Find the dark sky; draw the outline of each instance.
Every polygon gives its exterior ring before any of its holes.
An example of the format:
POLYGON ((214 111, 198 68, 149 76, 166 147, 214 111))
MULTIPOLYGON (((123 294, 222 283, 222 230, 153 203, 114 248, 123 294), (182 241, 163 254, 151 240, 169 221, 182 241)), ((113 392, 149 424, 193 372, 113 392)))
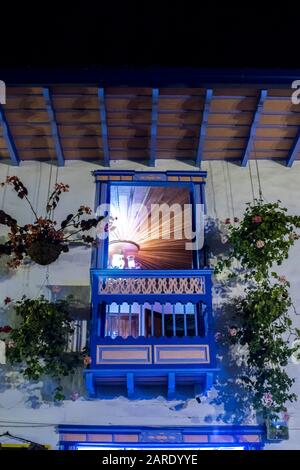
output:
POLYGON ((129 2, 99 1, 94 3, 87 0, 79 2, 67 11, 62 9, 64 2, 40 2, 38 6, 31 7, 26 1, 8 5, 6 15, 1 5, 1 60, 0 67, 10 66, 48 66, 89 65, 116 66, 133 65, 137 66, 150 65, 176 66, 219 67, 300 67, 300 50, 298 32, 300 28, 297 12, 281 6, 270 6, 268 11, 261 11, 255 6, 244 6, 250 3, 241 2, 244 7, 220 7, 217 2, 208 2, 210 7, 203 7, 201 1, 162 2, 158 3, 143 1, 137 3, 129 2), (167 10, 162 10, 162 5, 168 5, 167 10))

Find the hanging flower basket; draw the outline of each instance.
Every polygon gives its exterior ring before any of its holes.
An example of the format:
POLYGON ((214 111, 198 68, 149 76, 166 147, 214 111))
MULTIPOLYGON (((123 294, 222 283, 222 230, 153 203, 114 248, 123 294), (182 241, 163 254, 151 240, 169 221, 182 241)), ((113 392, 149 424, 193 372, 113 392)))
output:
POLYGON ((0 257, 5 255, 9 257, 8 266, 14 268, 18 267, 27 255, 36 263, 42 265, 48 265, 57 260, 61 253, 69 251, 69 244, 83 243, 87 245, 93 245, 95 242, 95 238, 89 235, 83 234, 94 228, 100 229, 97 224, 104 218, 84 218, 84 216, 92 213, 91 209, 87 206, 81 205, 75 213, 68 214, 64 220, 59 225, 54 218, 54 212, 59 202, 61 194, 69 191, 69 186, 62 183, 57 183, 49 197, 46 206, 46 216, 42 217, 36 213, 28 197, 28 191, 18 177, 14 176, 9 176, 0 186, 11 185, 19 198, 27 202, 35 218, 35 222, 20 226, 15 218, 0 209, 0 225, 4 225, 9 228, 8 241, 0 245, 0 257))
POLYGON ((62 245, 54 244, 45 240, 40 240, 42 241, 37 241, 31 244, 31 246, 27 249, 27 253, 34 262, 40 265, 48 265, 56 261, 63 250, 62 245))
POLYGON ((288 440, 289 438, 289 432, 287 423, 284 421, 280 421, 272 420, 269 418, 267 418, 265 424, 266 424, 267 438, 270 441, 275 441, 288 440))

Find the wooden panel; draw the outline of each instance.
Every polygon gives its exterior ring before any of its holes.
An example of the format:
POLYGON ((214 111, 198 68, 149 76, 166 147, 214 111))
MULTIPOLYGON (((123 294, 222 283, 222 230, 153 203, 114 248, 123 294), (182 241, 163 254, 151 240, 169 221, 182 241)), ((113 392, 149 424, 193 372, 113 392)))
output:
POLYGON ((260 124, 284 125, 300 125, 300 113, 293 113, 295 114, 287 115, 270 115, 262 114, 260 120, 260 124))
POLYGON ((212 127, 208 126, 206 129, 206 136, 209 137, 248 137, 250 130, 249 126, 244 126, 222 127, 212 127))
POLYGON ((100 125, 100 116, 98 111, 79 111, 74 110, 70 111, 56 111, 56 120, 58 124, 65 123, 65 122, 69 123, 84 123, 88 122, 97 123, 99 122, 99 127, 100 125))
POLYGON ((123 139, 109 139, 109 146, 111 150, 115 150, 120 149, 120 150, 129 149, 148 149, 149 147, 149 138, 138 138, 134 139, 129 139, 131 140, 123 139))
POLYGON ((10 156, 8 150, 4 149, 0 149, 0 157, 3 158, 10 158, 10 156))
POLYGON ((164 98, 159 95, 158 108, 160 110, 176 111, 185 110, 202 111, 204 104, 204 97, 196 97, 174 98, 164 98))
POLYGON ((36 159, 38 160, 43 159, 47 160, 52 158, 56 161, 56 153, 54 149, 34 149, 24 150, 20 149, 19 151, 19 155, 20 159, 28 160, 32 160, 36 159))
POLYGON ((206 160, 212 160, 231 159, 237 159, 242 157, 243 153, 242 151, 236 150, 224 150, 224 151, 208 152, 204 152, 202 157, 206 160))
POLYGON ((10 124, 11 123, 24 123, 22 122, 35 123, 39 122, 48 123, 49 121, 49 117, 47 111, 34 111, 36 110, 30 111, 19 111, 7 110, 6 113, 6 117, 10 124))
POLYGON ((117 442, 125 442, 123 443, 130 442, 139 442, 139 438, 138 434, 114 434, 114 441, 117 442))
POLYGON ((121 159, 148 159, 149 157, 149 152, 144 150, 111 150, 110 153, 110 158, 116 160, 121 159))
POLYGON ((237 138, 236 139, 218 140, 208 140, 206 139, 204 143, 204 150, 213 150, 232 149, 242 149, 246 146, 247 142, 247 139, 243 139, 237 138))
POLYGON ((216 112, 221 111, 223 112, 236 110, 243 111, 249 111, 253 112, 256 110, 257 102, 257 98, 248 98, 244 98, 228 99, 212 99, 210 107, 210 112, 216 112))
POLYGON ((14 141, 17 146, 18 149, 35 148, 53 148, 54 150, 55 144, 52 137, 48 136, 33 136, 31 137, 22 138, 18 137, 15 137, 14 141))
POLYGON ((208 119, 208 125, 212 124, 237 125, 246 125, 250 126, 253 120, 253 113, 245 112, 240 112, 242 113, 234 114, 214 114, 210 113, 208 119))
POLYGON ((37 124, 29 125, 31 124, 25 125, 16 125, 10 124, 10 129, 14 137, 21 136, 44 136, 42 135, 50 136, 52 135, 50 123, 48 124, 37 124))
POLYGON ((214 88, 214 95, 217 96, 234 96, 257 97, 258 99, 259 92, 260 91, 254 88, 236 87, 229 88, 224 88, 216 87, 218 88, 214 88))
POLYGON ((298 130, 296 126, 285 126, 287 127, 280 128, 276 128, 258 127, 256 130, 256 136, 259 137, 267 137, 282 138, 286 137, 287 138, 294 138, 297 134, 298 130))
POLYGON ((254 147, 257 151, 266 149, 269 150, 289 150, 293 143, 292 139, 270 140, 261 140, 257 138, 255 139, 254 140, 254 147))
POLYGON ((199 434, 184 434, 183 437, 183 442, 194 443, 207 443, 208 441, 208 435, 202 434, 203 435, 199 434))
POLYGON ((112 434, 88 433, 87 436, 87 441, 90 442, 100 442, 98 443, 105 442, 112 442, 113 438, 113 436, 112 434))
POLYGON ((158 129, 157 136, 160 137, 175 137, 179 139, 186 137, 193 137, 197 139, 198 139, 200 128, 199 123, 196 124, 198 125, 186 127, 166 126, 159 126, 158 129))
POLYGON ((268 89, 268 96, 287 97, 291 97, 292 91, 293 91, 289 85, 288 87, 276 89, 268 89))
POLYGON ((105 102, 107 112, 117 110, 115 111, 140 110, 152 110, 152 96, 147 97, 143 97, 135 96, 131 98, 112 98, 106 95, 105 102))
POLYGON ((70 148, 74 149, 79 148, 97 148, 102 147, 102 139, 98 136, 91 137, 87 136, 77 136, 79 137, 65 138, 61 138, 61 143, 64 148, 70 148))
POLYGON ((99 149, 74 149, 69 150, 64 150, 64 154, 66 159, 95 159, 103 159, 103 151, 99 149))
POLYGON ((175 149, 177 150, 164 150, 158 150, 157 153, 157 158, 167 159, 174 158, 189 158, 194 159, 196 155, 196 150, 181 150, 175 149))
POLYGON ((157 139, 157 149, 160 150, 171 150, 176 149, 180 150, 185 149, 191 149, 196 150, 197 146, 197 141, 198 140, 194 139, 168 140, 170 139, 166 140, 157 139))
POLYGON ((152 96, 152 88, 146 87, 148 88, 142 87, 108 87, 106 88, 105 89, 105 96, 109 97, 111 95, 148 95, 152 96))
POLYGON ((209 351, 209 345, 177 345, 154 345, 154 364, 172 364, 174 363, 179 364, 206 364, 210 362, 209 351))
POLYGON ((135 128, 133 127, 123 127, 119 126, 115 127, 108 126, 108 131, 109 137, 121 137, 125 138, 136 137, 146 137, 150 136, 150 126, 140 126, 135 128))
POLYGON ((253 159, 284 159, 282 158, 286 159, 288 155, 288 151, 282 150, 274 150, 271 152, 262 151, 256 150, 255 152, 251 152, 250 154, 250 158, 253 159))
POLYGON ((99 110, 99 102, 97 96, 89 96, 91 95, 74 97, 75 96, 57 96, 53 95, 52 99, 55 110, 64 109, 92 109, 99 110))
POLYGON ((43 95, 43 88, 41 87, 16 87, 8 86, 6 90, 7 90, 7 95, 17 95, 36 94, 43 95))
POLYGON ((69 85, 67 86, 55 86, 51 87, 51 92, 54 97, 57 94, 65 94, 78 95, 89 94, 93 94, 97 95, 98 89, 97 87, 83 86, 77 86, 69 85))
POLYGON ((126 126, 126 127, 136 123, 149 124, 150 126, 151 120, 151 112, 134 111, 132 112, 114 112, 116 113, 107 112, 107 125, 109 126, 113 124, 116 125, 126 126))
POLYGON ((267 99, 264 104, 264 112, 268 111, 269 112, 282 112, 300 112, 299 105, 296 105, 291 102, 291 98, 284 100, 278 100, 274 99, 270 100, 267 99))
POLYGON ((200 95, 204 96, 207 89, 203 88, 192 88, 180 87, 178 88, 174 87, 164 88, 164 87, 159 89, 159 94, 167 96, 172 95, 187 95, 189 96, 194 95, 198 96, 200 95))
POLYGON ((175 114, 168 113, 164 114, 160 113, 158 116, 158 124, 196 124, 200 125, 201 123, 202 117, 202 113, 194 111, 190 111, 192 112, 186 112, 175 114))
POLYGON ((62 137, 66 137, 73 136, 71 137, 90 136, 101 136, 101 127, 100 123, 92 124, 82 124, 78 123, 78 125, 67 125, 61 124, 58 126, 61 138, 62 137))
POLYGON ((96 364, 148 364, 152 363, 151 345, 97 345, 97 353, 96 364))
POLYGON ((5 107, 6 110, 10 110, 15 109, 19 110, 24 109, 45 109, 45 100, 43 96, 41 95, 23 95, 25 96, 19 95, 15 96, 7 95, 7 97, 5 107))
POLYGON ((4 137, 1 136, 0 139, 0 149, 4 149, 7 150, 6 139, 5 141, 4 137))

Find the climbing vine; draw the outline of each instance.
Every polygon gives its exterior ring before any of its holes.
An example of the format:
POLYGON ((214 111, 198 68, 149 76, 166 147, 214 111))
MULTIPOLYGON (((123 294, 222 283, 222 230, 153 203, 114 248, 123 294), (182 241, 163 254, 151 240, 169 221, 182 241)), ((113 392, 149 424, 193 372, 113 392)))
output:
POLYGON ((286 403, 295 401, 297 397, 291 390, 294 380, 285 372, 288 362, 295 349, 291 344, 291 338, 300 339, 300 330, 293 327, 290 312, 293 306, 289 291, 290 284, 285 276, 279 275, 275 270, 289 255, 289 251, 299 237, 296 230, 300 228, 300 217, 289 215, 286 208, 281 206, 281 202, 267 203, 256 199, 253 203, 248 203, 242 220, 237 224, 232 224, 227 220, 227 230, 225 242, 230 246, 228 255, 219 260, 215 270, 216 275, 228 270, 228 283, 234 278, 245 285, 245 294, 235 302, 235 325, 230 325, 226 334, 219 333, 216 340, 246 347, 246 372, 237 379, 250 392, 255 410, 262 414, 265 419, 276 419, 280 412, 286 412, 286 403))

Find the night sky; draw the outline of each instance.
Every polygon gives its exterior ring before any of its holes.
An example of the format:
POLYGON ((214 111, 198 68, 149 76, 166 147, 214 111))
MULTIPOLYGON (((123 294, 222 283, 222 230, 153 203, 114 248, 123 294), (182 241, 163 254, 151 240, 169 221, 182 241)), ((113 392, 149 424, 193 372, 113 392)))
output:
POLYGON ((258 9, 256 5, 243 2, 240 6, 221 6, 216 2, 209 2, 210 7, 203 6, 203 2, 188 1, 180 2, 126 2, 102 1, 94 2, 82 1, 77 3, 69 3, 73 8, 63 9, 64 2, 45 2, 32 6, 27 2, 1 5, 1 58, 0 67, 25 66, 90 66, 94 65, 109 66, 143 66, 147 65, 170 66, 219 67, 284 67, 299 68, 300 58, 297 12, 274 3, 265 11, 258 9), (162 5, 168 6, 164 11, 162 5))

